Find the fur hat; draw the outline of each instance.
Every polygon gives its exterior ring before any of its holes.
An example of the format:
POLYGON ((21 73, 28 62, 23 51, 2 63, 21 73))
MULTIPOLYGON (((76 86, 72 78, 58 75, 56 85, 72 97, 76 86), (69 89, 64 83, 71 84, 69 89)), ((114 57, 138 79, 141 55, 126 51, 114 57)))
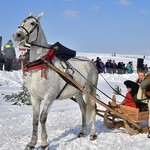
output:
POLYGON ((134 98, 135 94, 137 94, 139 87, 140 86, 136 83, 130 80, 127 80, 123 83, 125 84, 127 88, 132 88, 132 89, 131 93, 134 98))

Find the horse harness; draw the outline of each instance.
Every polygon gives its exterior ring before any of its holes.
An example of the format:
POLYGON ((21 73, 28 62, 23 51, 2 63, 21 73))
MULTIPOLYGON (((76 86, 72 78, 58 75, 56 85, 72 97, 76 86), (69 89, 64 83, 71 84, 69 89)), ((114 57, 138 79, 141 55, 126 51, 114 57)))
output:
MULTIPOLYGON (((47 79, 47 65, 44 61, 46 60, 53 65, 54 65, 51 60, 52 60, 55 54, 55 52, 52 47, 47 54, 42 58, 39 59, 32 62, 30 62, 25 65, 24 66, 23 72, 24 76, 26 71, 27 72, 31 70, 37 69, 41 69, 41 77, 45 77, 43 78, 47 79)), ((61 66, 62 67, 64 72, 68 74, 69 76, 73 77, 74 71, 73 69, 68 62, 69 61, 61 60, 59 58, 59 62, 61 66)), ((60 73, 57 72, 62 79, 66 82, 65 84, 56 97, 56 99, 58 99, 63 91, 64 91, 68 84, 72 85, 73 86, 78 89, 77 86, 76 86, 71 82, 67 79, 63 77, 60 73)))

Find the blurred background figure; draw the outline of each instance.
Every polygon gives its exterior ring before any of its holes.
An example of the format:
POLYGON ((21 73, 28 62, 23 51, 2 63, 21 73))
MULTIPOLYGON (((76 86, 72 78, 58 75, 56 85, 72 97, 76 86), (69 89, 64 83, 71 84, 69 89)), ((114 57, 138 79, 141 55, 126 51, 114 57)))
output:
POLYGON ((5 58, 1 48, 2 48, 2 36, 0 36, 0 70, 3 70, 3 67, 5 62, 5 58))
POLYGON ((5 69, 5 71, 12 71, 13 67, 12 69, 13 65, 13 62, 16 58, 16 54, 15 49, 11 40, 9 40, 7 44, 4 45, 3 52, 5 56, 6 62, 4 67, 5 69))
POLYGON ((140 84, 145 77, 145 72, 141 71, 138 72, 138 77, 135 82, 140 85, 140 84))
POLYGON ((0 49, 0 70, 3 70, 3 67, 6 61, 5 62, 5 57, 2 51, 0 49))

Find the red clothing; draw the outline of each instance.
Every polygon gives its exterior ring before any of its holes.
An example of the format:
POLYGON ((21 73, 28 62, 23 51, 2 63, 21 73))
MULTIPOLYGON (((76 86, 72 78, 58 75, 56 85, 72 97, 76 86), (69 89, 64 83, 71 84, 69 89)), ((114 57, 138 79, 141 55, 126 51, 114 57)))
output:
POLYGON ((124 101, 126 106, 128 106, 136 108, 136 104, 132 97, 131 93, 127 93, 124 101))

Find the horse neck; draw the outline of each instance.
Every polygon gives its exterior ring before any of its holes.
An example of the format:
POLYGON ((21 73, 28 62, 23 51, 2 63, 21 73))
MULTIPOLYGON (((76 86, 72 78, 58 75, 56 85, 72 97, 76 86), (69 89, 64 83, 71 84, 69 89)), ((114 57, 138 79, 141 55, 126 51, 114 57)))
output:
POLYGON ((49 47, 48 46, 48 44, 44 33, 42 29, 43 28, 39 28, 38 36, 36 41, 33 42, 33 45, 31 45, 30 52, 30 62, 31 62, 38 59, 42 57, 47 53, 48 49, 41 47, 40 46, 49 47), (40 45, 38 46, 34 46, 36 45, 40 45))

